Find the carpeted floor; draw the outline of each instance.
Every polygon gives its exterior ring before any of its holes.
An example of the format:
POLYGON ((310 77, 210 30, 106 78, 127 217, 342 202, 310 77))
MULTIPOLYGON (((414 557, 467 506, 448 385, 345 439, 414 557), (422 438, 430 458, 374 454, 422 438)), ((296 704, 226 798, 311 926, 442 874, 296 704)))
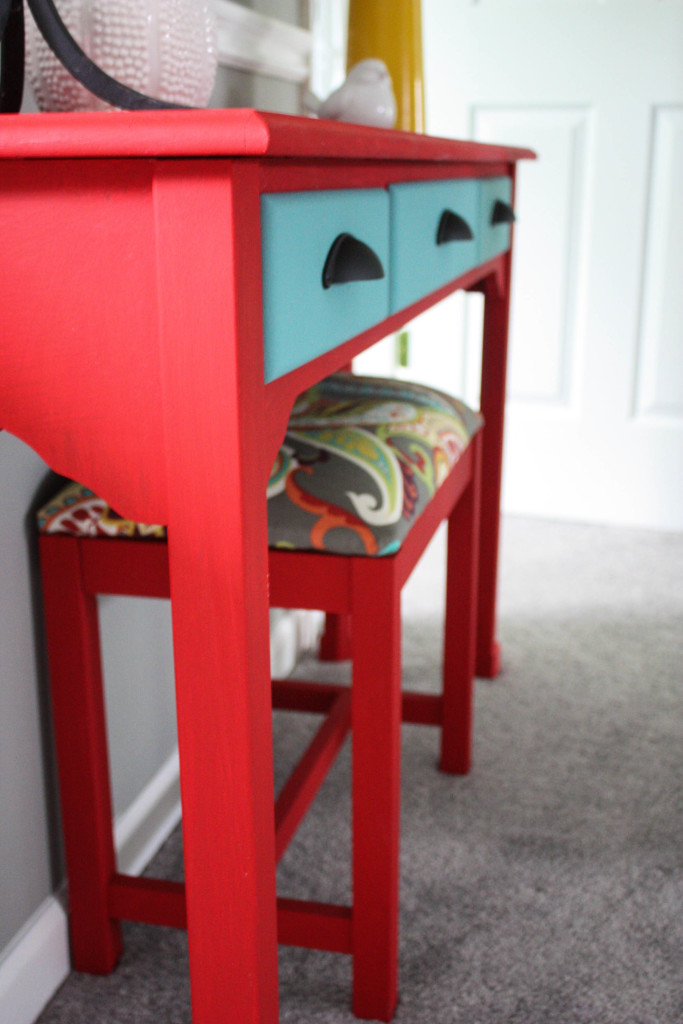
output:
MULTIPOLYGON (((498 681, 477 681, 475 766, 468 778, 447 778, 435 769, 437 734, 428 728, 404 726, 402 859, 401 996, 395 1024, 683 1024, 683 536, 510 518, 504 525, 500 617, 504 670, 498 681)), ((126 955, 116 972, 106 979, 72 975, 40 1018, 40 1024, 190 1024, 185 934, 153 928, 126 925, 126 955)), ((349 900, 348 744, 280 867, 279 886, 282 895, 349 900)), ((350 1024, 350 963, 346 957, 282 948, 281 953, 281 1021, 285 1024, 350 1024)), ((405 594, 404 679, 409 686, 432 685, 439 668, 440 553, 443 537, 438 537, 405 594)), ((314 721, 307 716, 275 715, 275 738, 278 785, 307 737, 314 721)), ((150 869, 177 878, 182 862, 180 833, 170 839, 150 869)), ((319 666, 307 658, 297 675, 338 679, 344 668, 319 666)))

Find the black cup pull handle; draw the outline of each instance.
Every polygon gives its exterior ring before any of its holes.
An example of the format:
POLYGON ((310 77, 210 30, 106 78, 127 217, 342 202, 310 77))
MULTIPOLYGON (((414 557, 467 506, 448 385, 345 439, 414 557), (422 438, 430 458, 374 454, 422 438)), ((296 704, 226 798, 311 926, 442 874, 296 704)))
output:
POLYGON ((508 224, 513 223, 516 219, 513 209, 510 205, 500 200, 496 200, 491 214, 491 225, 508 224))
POLYGON ((470 227, 466 220, 460 215, 449 209, 445 209, 442 214, 439 223, 437 231, 436 244, 441 245, 452 242, 473 240, 474 236, 470 227))
POLYGON ((380 260, 374 251, 365 243, 348 233, 342 233, 335 238, 328 253, 322 273, 322 282, 325 289, 337 284, 359 281, 375 280, 385 278, 385 272, 380 260))

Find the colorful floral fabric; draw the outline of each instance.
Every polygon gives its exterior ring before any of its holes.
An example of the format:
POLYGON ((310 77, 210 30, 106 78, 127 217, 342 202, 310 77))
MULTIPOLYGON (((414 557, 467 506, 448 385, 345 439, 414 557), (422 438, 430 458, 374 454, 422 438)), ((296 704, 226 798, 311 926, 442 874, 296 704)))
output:
MULTIPOLYGON (((434 389, 391 379, 369 378, 340 373, 332 375, 300 396, 292 412, 286 436, 273 467, 267 489, 269 543, 271 547, 365 555, 386 555, 397 551, 410 528, 483 423, 480 416, 458 400, 434 389)), ((41 532, 114 537, 165 537, 165 527, 133 523, 116 515, 105 502, 86 488, 72 482, 39 512, 38 522, 41 532)))
POLYGON ((122 518, 110 508, 106 502, 85 486, 75 482, 70 482, 37 513, 38 528, 40 532, 51 534, 67 534, 86 537, 165 538, 166 530, 164 526, 141 524, 122 518))

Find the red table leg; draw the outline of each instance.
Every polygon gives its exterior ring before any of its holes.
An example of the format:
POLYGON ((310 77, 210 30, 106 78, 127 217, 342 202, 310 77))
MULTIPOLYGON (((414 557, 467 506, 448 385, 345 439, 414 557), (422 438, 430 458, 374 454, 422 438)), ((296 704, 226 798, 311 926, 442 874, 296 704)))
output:
POLYGON ((230 530, 220 541, 197 521, 179 524, 176 519, 169 548, 173 616, 191 986, 194 1024, 274 1024, 278 1020, 275 866, 271 716, 265 574, 249 555, 259 544, 251 531, 230 530))
POLYGON ((257 182, 247 163, 235 169, 221 161, 190 161, 161 168, 155 181, 162 364, 165 413, 170 578, 172 602, 193 1024, 276 1024, 278 1003, 272 734, 268 627, 266 485, 272 456, 264 422, 262 339, 258 314, 261 305, 257 182))
POLYGON ((510 254, 505 257, 505 272, 502 278, 494 274, 485 279, 483 290, 485 298, 482 364, 481 409, 485 419, 483 442, 482 465, 477 644, 476 672, 478 676, 492 678, 500 671, 500 647, 496 637, 496 604, 498 569, 500 512, 503 456, 503 446, 510 292, 510 254))

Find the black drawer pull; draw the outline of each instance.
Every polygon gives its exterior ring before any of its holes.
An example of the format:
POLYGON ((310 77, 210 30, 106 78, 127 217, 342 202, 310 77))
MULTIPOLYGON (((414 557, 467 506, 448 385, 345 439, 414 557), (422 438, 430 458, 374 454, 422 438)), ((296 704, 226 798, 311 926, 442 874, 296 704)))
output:
POLYGON ((356 281, 375 280, 385 277, 384 269, 376 253, 366 244, 348 233, 342 233, 336 237, 328 253, 322 275, 322 282, 325 289, 337 284, 356 281))
POLYGON ((516 219, 513 209, 510 205, 500 200, 496 200, 491 215, 491 225, 508 224, 513 223, 516 219))
POLYGON ((442 214, 438 225, 436 242, 438 246, 451 242, 472 240, 474 237, 471 228, 464 218, 453 211, 449 209, 445 209, 442 214))

